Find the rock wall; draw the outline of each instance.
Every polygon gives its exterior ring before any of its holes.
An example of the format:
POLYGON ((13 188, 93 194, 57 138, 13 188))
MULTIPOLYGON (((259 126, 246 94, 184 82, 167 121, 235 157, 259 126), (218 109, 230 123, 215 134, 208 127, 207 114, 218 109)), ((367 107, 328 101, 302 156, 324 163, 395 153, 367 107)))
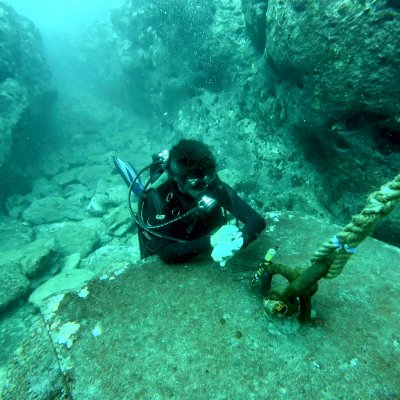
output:
MULTIPOLYGON (((400 82, 400 16, 398 3, 384 0, 352 2, 345 0, 315 2, 306 0, 289 1, 285 2, 269 0, 264 17, 252 13, 253 5, 243 1, 247 25, 260 26, 265 20, 266 32, 259 32, 259 38, 249 35, 255 48, 265 38, 265 50, 258 68, 259 80, 252 80, 252 96, 265 99, 259 103, 246 99, 245 109, 257 120, 268 120, 271 127, 285 127, 286 143, 293 142, 295 158, 316 170, 312 179, 321 183, 317 201, 333 216, 344 222, 361 207, 367 194, 399 173, 400 149, 400 93, 397 88, 400 82)), ((384 239, 394 238, 393 222, 388 221, 380 237, 384 239)), ((289 163, 286 170, 292 170, 289 163)))
MULTIPOLYGON (((400 80, 399 9, 396 2, 386 0, 354 2, 344 0, 316 2, 305 0, 279 1, 269 0, 228 2, 223 0, 208 2, 201 10, 180 4, 179 0, 164 2, 129 2, 113 16, 113 27, 119 39, 119 59, 136 102, 156 116, 164 127, 167 140, 172 142, 183 135, 207 139, 219 156, 220 166, 238 170, 238 181, 246 181, 239 189, 260 206, 269 209, 296 209, 331 218, 343 224, 363 206, 366 195, 397 175, 400 156, 400 95, 397 89, 400 80)), ((379 237, 397 245, 395 222, 389 220, 379 237)))
POLYGON ((299 89, 299 94, 293 97, 294 106, 300 107, 303 115, 308 109, 307 117, 322 115, 325 121, 332 123, 345 120, 349 123, 365 118, 379 125, 399 130, 400 126, 396 120, 400 113, 400 95, 394 83, 400 81, 400 72, 397 66, 400 60, 399 39, 400 22, 398 10, 390 6, 385 0, 352 2, 346 0, 326 1, 317 2, 302 0, 288 2, 270 1, 266 17, 266 48, 265 61, 273 71, 279 82, 287 82, 292 86, 299 89))
POLYGON ((29 187, 23 171, 24 167, 33 161, 38 148, 43 145, 40 141, 44 140, 43 120, 55 98, 55 91, 50 82, 50 73, 45 58, 41 38, 38 31, 31 21, 18 15, 11 7, 1 2, 0 7, 0 104, 0 184, 2 188, 0 199, 0 210, 7 195, 11 194, 18 188, 22 190, 29 187))
POLYGON ((262 54, 264 52, 266 44, 266 17, 265 17, 268 6, 268 0, 242 0, 242 7, 246 25, 247 32, 249 37, 257 51, 262 54))
POLYGON ((126 2, 124 7, 114 13, 112 17, 113 28, 119 39, 119 61, 126 78, 127 84, 132 94, 132 107, 141 113, 161 115, 174 109, 180 98, 185 98, 193 95, 202 87, 207 87, 214 91, 220 89, 224 78, 220 70, 221 61, 217 54, 211 52, 208 46, 211 26, 216 10, 213 0, 208 0, 199 5, 195 2, 189 2, 181 0, 157 0, 152 2, 144 1, 126 2))

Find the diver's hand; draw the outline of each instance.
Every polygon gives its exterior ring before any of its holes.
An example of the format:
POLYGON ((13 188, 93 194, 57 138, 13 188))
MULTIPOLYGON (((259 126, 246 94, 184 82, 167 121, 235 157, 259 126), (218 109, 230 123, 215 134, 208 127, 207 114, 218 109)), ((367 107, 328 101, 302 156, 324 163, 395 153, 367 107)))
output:
POLYGON ((211 236, 211 244, 213 248, 211 255, 214 261, 219 262, 221 267, 225 266, 226 262, 231 258, 239 251, 243 244, 243 238, 242 233, 236 226, 232 225, 223 225, 217 232, 211 236))
POLYGON ((239 233, 241 236, 241 233, 237 227, 238 226, 232 225, 223 225, 222 227, 211 236, 211 243, 212 247, 215 247, 221 244, 231 240, 234 240, 239 233))

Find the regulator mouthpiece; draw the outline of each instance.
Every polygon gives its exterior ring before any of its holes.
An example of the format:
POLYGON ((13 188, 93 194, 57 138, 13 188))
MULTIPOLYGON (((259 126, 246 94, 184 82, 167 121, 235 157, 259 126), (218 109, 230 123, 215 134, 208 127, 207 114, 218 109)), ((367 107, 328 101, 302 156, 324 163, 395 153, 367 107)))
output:
POLYGON ((216 206, 217 202, 216 200, 206 195, 202 196, 198 203, 198 208, 203 211, 208 212, 216 206))

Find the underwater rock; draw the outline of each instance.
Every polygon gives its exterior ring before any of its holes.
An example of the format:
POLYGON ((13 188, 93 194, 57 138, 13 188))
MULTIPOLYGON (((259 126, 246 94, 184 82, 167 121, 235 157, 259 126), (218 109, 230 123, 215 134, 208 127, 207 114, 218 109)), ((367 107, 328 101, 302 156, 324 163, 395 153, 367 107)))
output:
POLYGON ((79 253, 74 253, 64 258, 64 265, 63 270, 68 271, 66 270, 71 270, 76 269, 79 267, 81 260, 81 254, 79 253))
POLYGON ((266 43, 266 13, 268 5, 268 0, 260 0, 256 1, 252 0, 242 0, 242 6, 248 34, 250 39, 257 50, 261 54, 264 52, 266 43))
MULTIPOLYGON (((273 199, 271 205, 281 209, 295 209, 301 202, 307 208, 307 197, 315 199, 315 210, 330 214, 334 220, 345 222, 362 207, 366 196, 397 175, 400 159, 400 93, 397 89, 400 84, 400 10, 385 0, 369 2, 353 2, 346 0, 323 1, 298 0, 294 1, 269 1, 266 16, 266 45, 264 54, 257 65, 257 73, 248 83, 247 94, 243 92, 243 104, 253 119, 266 126, 258 135, 258 139, 253 145, 255 154, 260 148, 260 158, 265 154, 265 160, 258 161, 257 172, 268 176, 279 197, 273 199), (279 162, 285 167, 275 168, 269 152, 270 142, 282 141, 284 155, 279 162)), ((379 238, 400 246, 400 227, 397 233, 387 233, 379 238)))
POLYGON ((32 228, 13 218, 4 216, 0 216, 0 252, 8 251, 13 248, 17 249, 33 241, 34 235, 32 228))
POLYGON ((21 257, 19 262, 21 272, 32 281, 42 280, 46 280, 46 277, 51 276, 58 272, 60 269, 60 256, 54 249, 54 240, 38 239, 20 249, 17 249, 21 257))
POLYGON ((20 84, 16 80, 8 77, 6 80, 0 83, 0 113, 1 117, 0 122, 1 133, 0 142, 0 166, 4 163, 12 153, 13 136, 19 122, 28 105, 27 90, 20 84))
MULTIPOLYGON (((0 242, 1 254, 0 265, 1 283, 1 293, 0 310, 7 308, 11 304, 24 297, 34 288, 39 286, 60 271, 63 266, 61 258, 61 252, 56 243, 57 237, 51 236, 44 238, 39 238, 33 241, 33 234, 30 228, 17 223, 10 218, 6 218, 10 223, 7 238, 7 246, 2 248, 3 241, 0 242)), ((1 223, 0 229, 4 233, 8 232, 1 223)))
POLYGON ((25 338, 27 333, 34 323, 37 317, 38 316, 33 315, 34 311, 33 307, 29 305, 25 305, 13 310, 13 312, 5 312, 0 319, 0 358, 2 362, 2 366, 0 368, 0 398, 5 399, 1 395, 2 388, 7 370, 3 367, 12 361, 15 351, 25 338))
MULTIPOLYGON (((104 221, 107 227, 113 236, 123 236, 132 229, 134 225, 134 221, 126 205, 121 203, 120 206, 113 209, 106 215, 104 217, 104 221)), ((136 212, 137 203, 133 203, 132 208, 133 212, 136 212)))
POLYGON ((99 181, 100 177, 107 175, 109 172, 109 166, 101 164, 97 165, 89 165, 91 164, 83 166, 70 168, 67 170, 59 173, 54 176, 50 179, 51 184, 59 186, 65 190, 72 184, 81 184, 85 187, 91 189, 96 189, 99 181))
POLYGON ((68 185, 62 190, 62 197, 76 201, 78 200, 82 202, 88 202, 92 195, 92 191, 87 188, 88 187, 83 184, 79 183, 72 183, 68 185))
POLYGON ((35 200, 34 200, 28 208, 23 213, 23 219, 33 225, 46 224, 68 220, 77 221, 81 220, 86 217, 85 211, 78 205, 61 197, 53 196, 35 200))
MULTIPOLYGON (((40 178, 36 179, 33 183, 32 188, 32 192, 27 197, 34 198, 40 198, 52 196, 62 196, 62 188, 53 184, 45 177, 41 176, 40 178)), ((50 156, 48 162, 50 165, 50 156)), ((6 203, 8 203, 8 198, 6 203)))
POLYGON ((67 269, 52 277, 32 292, 29 298, 29 302, 39 308, 48 297, 61 293, 76 291, 83 287, 85 283, 93 279, 95 275, 94 272, 87 269, 67 269))
POLYGON ((72 223, 65 223, 61 229, 57 230, 54 236, 56 249, 63 255, 70 255, 79 252, 83 258, 96 249, 99 243, 99 237, 96 230, 82 224, 72 223))
MULTIPOLYGON (((81 261, 80 268, 92 271, 98 276, 103 274, 107 274, 113 271, 125 268, 130 265, 135 263, 140 260, 140 252, 138 246, 117 244, 111 243, 101 247, 81 261)), ((133 240, 138 243, 136 236, 133 240)))
POLYGON ((58 173, 51 178, 51 183, 54 185, 62 187, 60 188, 65 188, 72 184, 74 184, 78 183, 78 175, 82 169, 84 167, 81 167, 77 168, 72 168, 62 172, 58 173))
POLYGON ((76 253, 80 253, 82 257, 85 257, 97 248, 100 241, 98 231, 102 228, 97 225, 92 225, 86 220, 79 222, 62 222, 35 227, 35 231, 37 238, 54 240, 54 249, 63 256, 68 256, 76 253))
POLYGON ((2 256, 0 262, 0 273, 4 275, 3 285, 0 289, 5 292, 1 295, 7 300, 3 300, 4 305, 11 303, 20 298, 58 272, 61 268, 61 257, 53 248, 54 239, 48 240, 43 240, 39 239, 27 244, 21 245, 12 249, 11 247, 5 251, 2 252, 2 256))
POLYGON ((38 31, 32 22, 16 13, 13 8, 1 1, 0 6, 0 35, 2 39, 2 50, 0 56, 0 126, 2 134, 0 140, 0 184, 2 188, 0 196, 0 208, 6 197, 29 187, 30 183, 21 171, 32 163, 40 152, 40 146, 36 145, 42 140, 45 131, 43 127, 44 121, 56 97, 56 93, 52 84, 50 72, 46 62, 41 38, 38 31))
POLYGON ((371 2, 350 2, 346 0, 336 0, 323 2, 307 1, 303 11, 296 11, 292 2, 270 2, 267 14, 267 43, 265 61, 278 79, 278 85, 286 81, 290 99, 300 107, 300 112, 306 120, 312 113, 323 115, 326 121, 335 120, 357 114, 362 115, 372 114, 383 118, 400 115, 400 95, 396 84, 400 79, 398 67, 400 60, 400 29, 399 12, 386 6, 386 0, 371 2))
POLYGON ((122 204, 127 202, 128 194, 128 189, 126 185, 116 185, 118 186, 114 186, 108 187, 106 193, 108 197, 110 204, 114 206, 118 206, 122 204))
POLYGON ((66 398, 66 394, 63 389, 63 377, 59 370, 59 365, 58 360, 54 358, 54 351, 47 337, 43 335, 46 331, 46 327, 43 321, 38 320, 34 323, 32 329, 35 333, 34 337, 25 338, 15 354, 10 366, 10 371, 17 371, 23 366, 30 367, 26 374, 26 381, 18 383, 19 388, 17 388, 16 382, 8 382, 3 390, 2 399, 21 399, 25 398, 26 400, 41 399, 61 400, 66 398), (14 396, 15 391, 24 393, 21 398, 20 395, 14 396), (35 350, 30 346, 35 342, 35 350))
POLYGON ((96 216, 101 216, 105 214, 107 212, 108 198, 106 195, 102 194, 95 194, 90 200, 90 201, 86 209, 91 215, 96 216))
POLYGON ((5 266, 0 266, 0 313, 19 300, 27 296, 30 286, 30 282, 26 276, 25 276, 17 270, 3 267, 5 266))
MULTIPOLYGON (((296 213, 276 213, 268 215, 270 231, 264 233, 247 248, 240 252, 222 269, 206 257, 189 264, 167 267, 155 256, 131 266, 124 271, 89 282, 83 291, 66 294, 48 314, 42 307, 47 322, 45 330, 41 321, 36 321, 10 367, 3 393, 6 399, 62 398, 37 391, 47 384, 49 391, 52 386, 50 378, 55 376, 55 360, 60 360, 59 374, 64 373, 64 382, 71 398, 112 400, 116 398, 175 399, 203 398, 199 393, 211 393, 214 399, 263 399, 267 398, 296 400, 321 398, 336 399, 339 392, 342 399, 393 399, 399 396, 398 373, 400 342, 398 331, 398 297, 399 293, 398 268, 399 249, 369 238, 361 245, 340 276, 332 280, 322 280, 318 291, 313 297, 314 318, 310 324, 300 325, 295 318, 278 317, 274 319, 265 315, 259 290, 252 288, 249 282, 270 245, 280 245, 274 260, 294 268, 309 265, 310 256, 327 239, 341 228, 326 221, 296 213), (50 339, 56 354, 49 354, 50 339)), ((272 285, 281 285, 283 281, 278 278, 272 285)))
POLYGON ((172 121, 168 115, 177 111, 182 103, 203 90, 218 92, 231 85, 235 68, 231 69, 232 59, 242 57, 240 46, 236 37, 245 37, 244 32, 245 28, 241 10, 240 2, 225 2, 218 4, 211 0, 202 1, 201 6, 195 2, 188 2, 184 0, 157 0, 150 2, 138 2, 133 8, 128 2, 112 13, 112 28, 115 41, 110 51, 119 63, 125 77, 125 95, 129 100, 130 107, 141 115, 156 116, 167 129, 172 128, 172 121))
POLYGON ((27 195, 23 196, 23 195, 16 194, 7 198, 5 203, 5 207, 7 212, 9 216, 17 219, 21 218, 23 212, 30 204, 31 199, 30 201, 31 196, 27 195))

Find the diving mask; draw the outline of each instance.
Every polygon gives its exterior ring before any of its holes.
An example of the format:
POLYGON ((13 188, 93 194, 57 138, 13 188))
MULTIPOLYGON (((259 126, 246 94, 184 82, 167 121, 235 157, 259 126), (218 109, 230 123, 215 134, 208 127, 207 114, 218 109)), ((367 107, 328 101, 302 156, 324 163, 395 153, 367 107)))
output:
POLYGON ((170 166, 170 173, 173 178, 177 183, 179 188, 182 192, 187 193, 196 197, 197 194, 204 192, 211 183, 216 179, 217 175, 215 171, 210 171, 207 175, 201 176, 195 172, 189 171, 185 168, 181 167, 174 162, 172 162, 170 166))
POLYGON ((215 172, 214 174, 210 174, 200 178, 189 178, 189 177, 179 180, 178 181, 179 184, 181 188, 185 191, 192 191, 201 192, 205 191, 210 184, 215 180, 216 176, 215 172))

